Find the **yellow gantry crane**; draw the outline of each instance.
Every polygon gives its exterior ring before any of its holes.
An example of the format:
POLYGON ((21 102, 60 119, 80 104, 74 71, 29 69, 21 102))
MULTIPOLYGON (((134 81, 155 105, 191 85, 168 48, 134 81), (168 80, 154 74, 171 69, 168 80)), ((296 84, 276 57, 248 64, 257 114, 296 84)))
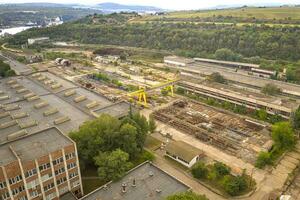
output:
POLYGON ((165 82, 155 85, 150 88, 146 89, 141 87, 140 89, 134 92, 127 94, 131 99, 135 97, 136 99, 137 97, 137 103, 146 107, 148 107, 147 98, 147 93, 156 89, 163 88, 171 93, 171 96, 174 96, 174 84, 180 80, 179 78, 177 79, 176 79, 165 82))

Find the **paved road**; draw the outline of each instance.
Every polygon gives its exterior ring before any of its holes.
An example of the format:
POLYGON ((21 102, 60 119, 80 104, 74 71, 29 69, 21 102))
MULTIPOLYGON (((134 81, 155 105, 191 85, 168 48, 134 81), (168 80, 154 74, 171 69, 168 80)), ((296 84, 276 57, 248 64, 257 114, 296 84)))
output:
POLYGON ((32 69, 24 64, 14 60, 6 56, 4 56, 0 51, 0 58, 5 60, 6 61, 7 61, 11 68, 15 71, 17 75, 27 74, 33 71, 32 69))

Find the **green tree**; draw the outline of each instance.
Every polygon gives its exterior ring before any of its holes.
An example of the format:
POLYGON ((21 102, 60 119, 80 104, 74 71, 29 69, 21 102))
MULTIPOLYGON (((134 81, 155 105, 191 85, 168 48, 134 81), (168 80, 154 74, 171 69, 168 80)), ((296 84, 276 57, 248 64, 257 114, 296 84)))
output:
POLYGON ((276 147, 280 149, 285 149, 289 150, 293 148, 296 142, 296 140, 293 129, 292 128, 290 123, 288 122, 281 122, 274 124, 272 127, 272 138, 274 142, 276 147))
POLYGON ((257 158, 255 165, 258 168, 263 168, 264 166, 272 164, 272 162, 271 157, 269 152, 260 152, 257 158))
POLYGON ((223 186, 226 192, 231 195, 234 196, 238 195, 242 192, 248 188, 248 184, 245 176, 235 176, 237 177, 226 175, 223 180, 223 186))
POLYGON ((149 119, 149 129, 150 133, 154 133, 157 127, 156 123, 153 117, 151 116, 149 119))
POLYGON ((264 121, 267 120, 268 114, 266 110, 262 109, 261 109, 257 111, 256 110, 256 114, 259 119, 264 121))
POLYGON ((291 123, 294 129, 300 129, 300 105, 292 114, 291 119, 291 123))
POLYGON ((207 178, 208 172, 209 170, 208 169, 203 162, 198 162, 194 165, 193 166, 191 170, 192 175, 196 178, 199 179, 203 179, 207 178))
POLYGON ((114 180, 120 179, 125 174, 127 170, 129 170, 132 165, 129 161, 128 163, 129 157, 128 153, 122 151, 122 150, 118 149, 116 150, 111 152, 111 153, 107 152, 103 153, 101 151, 95 158, 94 157, 95 163, 98 167, 98 175, 101 179, 105 181, 114 180))
POLYGON ((119 134, 117 135, 115 139, 117 144, 116 146, 122 150, 126 152, 131 156, 129 157, 136 157, 140 151, 137 146, 136 140, 137 132, 136 127, 133 126, 127 123, 121 126, 119 134))
POLYGON ((226 79, 219 73, 217 72, 215 72, 211 74, 208 78, 209 80, 215 82, 225 84, 227 83, 226 79))
POLYGON ((226 165, 220 162, 216 162, 216 164, 215 162, 213 166, 215 173, 216 171, 216 175, 219 177, 222 177, 226 175, 229 175, 231 171, 230 167, 226 166, 226 165))
POLYGON ((177 194, 172 195, 166 198, 166 200, 208 200, 205 195, 200 195, 193 193, 195 192, 187 191, 189 192, 185 192, 177 194))
POLYGON ((262 86, 261 92, 265 94, 272 95, 276 95, 280 93, 281 91, 282 90, 275 85, 270 83, 267 83, 263 88, 262 86))

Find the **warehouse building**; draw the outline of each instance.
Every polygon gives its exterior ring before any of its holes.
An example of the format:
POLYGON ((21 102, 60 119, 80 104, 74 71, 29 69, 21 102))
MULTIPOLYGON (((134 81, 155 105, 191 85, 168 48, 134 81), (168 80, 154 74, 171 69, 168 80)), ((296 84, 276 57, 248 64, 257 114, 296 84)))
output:
POLYGON ((189 64, 191 64, 195 62, 193 61, 195 60, 186 58, 174 56, 167 56, 165 57, 164 58, 164 63, 169 65, 181 67, 185 67, 189 64))
POLYGON ((38 199, 42 200, 59 199, 60 196, 70 191, 79 197, 83 194, 77 152, 75 143, 56 128, 52 127, 23 137, 20 137, 6 143, 0 145, 0 199, 6 200, 7 199, 19 199, 23 200, 28 199, 38 199))

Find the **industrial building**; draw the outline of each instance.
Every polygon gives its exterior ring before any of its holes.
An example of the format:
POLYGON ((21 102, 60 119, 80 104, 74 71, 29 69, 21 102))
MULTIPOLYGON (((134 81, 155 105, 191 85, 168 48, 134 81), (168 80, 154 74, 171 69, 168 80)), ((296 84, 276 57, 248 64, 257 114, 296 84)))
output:
POLYGON ((191 168, 196 162, 200 160, 204 155, 202 151, 187 143, 182 141, 170 141, 166 146, 166 156, 167 156, 176 161, 189 168, 191 168))
POLYGON ((49 41, 49 37, 42 37, 38 38, 28 38, 28 45, 32 45, 36 43, 41 43, 49 41))
POLYGON ((185 67, 189 64, 194 63, 194 61, 195 60, 186 58, 174 56, 167 56, 165 57, 164 58, 164 63, 172 66, 185 67))
POLYGON ((164 199, 168 196, 176 193, 185 192, 191 188, 188 186, 150 162, 146 162, 129 171, 123 178, 115 182, 110 182, 106 184, 80 199, 81 200, 95 200, 99 199, 104 200, 159 200, 164 199))
MULTIPOLYGON (((60 196, 70 191, 79 197, 83 194, 78 157, 75 143, 56 128, 52 127, 26 136, 15 138, 8 142, 0 145, 0 199, 4 200, 8 199, 15 200, 38 199, 48 200, 53 199, 58 200, 60 196)), ((0 138, 3 138, 2 134, 0 134, 0 138)))
POLYGON ((292 112, 292 109, 284 106, 279 105, 274 103, 262 101, 257 99, 243 96, 243 95, 225 91, 220 89, 218 89, 201 84, 197 84, 189 82, 183 81, 178 84, 178 85, 186 89, 191 92, 199 94, 208 98, 212 98, 217 99, 222 101, 226 101, 237 105, 242 105, 248 108, 256 110, 264 109, 265 110, 270 114, 274 115, 277 114, 283 117, 284 118, 288 119, 292 112))
POLYGON ((211 59, 199 58, 194 58, 195 61, 198 62, 212 64, 218 64, 222 66, 238 68, 240 69, 251 70, 253 68, 259 68, 260 66, 255 64, 245 63, 238 62, 224 61, 211 59))

